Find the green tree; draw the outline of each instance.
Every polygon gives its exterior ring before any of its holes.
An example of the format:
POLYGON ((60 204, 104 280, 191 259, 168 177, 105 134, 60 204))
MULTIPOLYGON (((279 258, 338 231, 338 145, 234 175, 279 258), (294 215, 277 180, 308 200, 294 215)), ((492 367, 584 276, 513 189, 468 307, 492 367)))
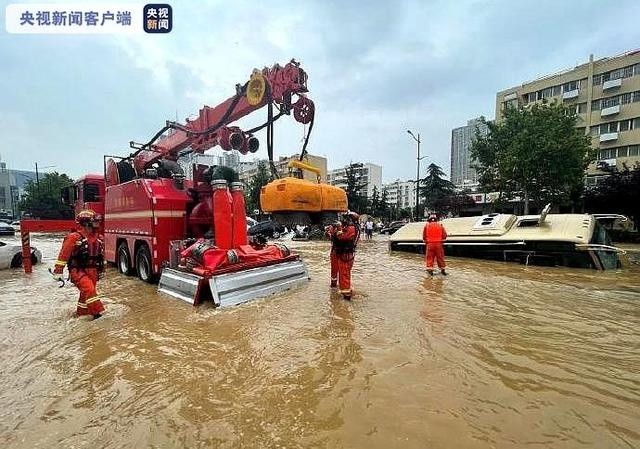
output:
POLYGON ((65 174, 60 174, 56 172, 46 173, 38 180, 32 180, 28 181, 25 187, 25 192, 18 206, 19 210, 23 213, 36 218, 70 218, 73 213, 71 207, 62 203, 62 197, 61 193, 62 189, 72 184, 73 180, 65 174))
POLYGON ((488 126, 489 132, 485 138, 477 131, 471 150, 472 158, 477 161, 476 167, 483 190, 500 192, 506 200, 520 197, 524 203, 524 214, 528 214, 530 201, 539 206, 551 200, 560 204, 568 202, 570 195, 583 183, 584 169, 595 156, 595 150, 590 147, 590 138, 576 127, 579 118, 574 111, 560 104, 551 104, 536 104, 526 109, 506 108, 503 121, 497 123, 482 121, 488 126))
POLYGON ((640 163, 636 163, 632 169, 623 164, 621 171, 615 168, 607 168, 608 176, 600 181, 597 185, 586 190, 584 198, 585 210, 590 213, 617 213, 627 216, 632 219, 637 229, 640 229, 640 196, 640 163))
MULTIPOLYGON (((431 209, 439 212, 436 206, 445 198, 454 193, 454 187, 451 182, 443 178, 444 174, 443 170, 436 163, 431 163, 427 169, 427 176, 420 180, 420 195, 425 205, 431 209)), ((416 217, 420 217, 420 211, 419 210, 416 217)))
POLYGON ((266 161, 259 161, 258 163, 256 175, 251 178, 248 183, 248 190, 246 196, 246 206, 248 214, 253 214, 255 209, 261 211, 260 202, 260 194, 261 188, 273 180, 272 176, 269 171, 265 162, 266 161))
POLYGON ((358 169, 362 167, 362 164, 357 163, 353 163, 346 167, 345 166, 346 184, 346 192, 349 209, 361 213, 367 210, 368 204, 368 200, 365 193, 362 193, 366 186, 361 177, 358 173, 358 169))
POLYGON ((377 186, 374 186, 368 212, 371 215, 375 216, 379 216, 380 206, 380 194, 377 188, 377 186))
POLYGON ((387 217, 389 213, 390 207, 388 199, 388 193, 387 189, 383 189, 382 191, 382 195, 380 200, 377 215, 379 217, 387 217))

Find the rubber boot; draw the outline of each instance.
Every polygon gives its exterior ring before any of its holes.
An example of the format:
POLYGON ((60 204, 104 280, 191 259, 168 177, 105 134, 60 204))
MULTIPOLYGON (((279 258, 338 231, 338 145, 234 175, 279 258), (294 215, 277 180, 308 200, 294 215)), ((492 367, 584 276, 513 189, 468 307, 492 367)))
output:
POLYGON ((434 273, 432 269, 427 269, 428 274, 432 276, 434 275, 434 273))
POLYGON ((445 270, 446 269, 441 269, 440 272, 441 274, 446 276, 447 274, 445 270))

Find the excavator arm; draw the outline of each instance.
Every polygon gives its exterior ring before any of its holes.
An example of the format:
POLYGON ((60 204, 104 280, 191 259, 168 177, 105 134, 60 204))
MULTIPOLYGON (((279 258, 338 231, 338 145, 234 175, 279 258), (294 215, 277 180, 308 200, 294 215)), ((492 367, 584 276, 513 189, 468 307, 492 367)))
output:
MULTIPOLYGON (((131 142, 131 147, 137 150, 132 156, 133 167, 138 177, 155 162, 161 159, 176 160, 180 151, 188 147, 193 151, 201 153, 219 144, 225 150, 238 150, 244 154, 257 151, 259 143, 252 133, 260 129, 271 125, 280 116, 293 113, 295 120, 304 124, 312 122, 315 110, 313 102, 304 95, 307 91, 307 74, 296 61, 292 60, 283 67, 278 65, 260 70, 255 69, 249 81, 243 85, 236 85, 236 94, 215 107, 204 106, 195 120, 187 120, 185 124, 170 122, 148 142, 142 145, 131 142), (266 124, 250 130, 246 131, 227 125, 265 106, 269 105, 269 116, 266 124), (274 103, 279 109, 279 114, 273 117, 272 110, 274 103), (298 97, 297 101, 291 102, 294 95, 298 97), (174 131, 164 135, 169 129, 174 131)), ((270 150, 270 158, 272 158, 272 147, 270 150)))

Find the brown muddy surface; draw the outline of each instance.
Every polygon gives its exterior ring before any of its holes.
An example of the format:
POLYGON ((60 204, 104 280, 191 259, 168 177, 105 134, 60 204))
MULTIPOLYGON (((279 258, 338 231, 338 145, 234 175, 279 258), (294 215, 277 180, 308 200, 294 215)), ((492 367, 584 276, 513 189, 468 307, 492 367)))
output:
POLYGON ((0 271, 0 448, 378 448, 640 448, 640 270, 605 272, 534 267, 463 259, 450 259, 450 277, 427 277, 419 254, 388 253, 384 236, 361 243, 354 268, 354 301, 345 302, 329 290, 328 246, 323 242, 292 242, 308 266, 312 279, 305 287, 221 312, 206 306, 195 309, 185 303, 156 294, 155 287, 121 275, 111 268, 99 286, 108 313, 95 323, 71 317, 77 294, 72 285, 59 289, 46 272, 57 256, 59 237, 35 236, 32 243, 43 251, 45 261, 28 277, 18 270, 0 271))

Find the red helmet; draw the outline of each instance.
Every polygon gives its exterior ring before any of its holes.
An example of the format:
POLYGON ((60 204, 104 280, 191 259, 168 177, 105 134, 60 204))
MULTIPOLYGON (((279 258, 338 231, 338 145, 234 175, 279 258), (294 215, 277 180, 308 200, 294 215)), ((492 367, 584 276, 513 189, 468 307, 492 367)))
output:
POLYGON ((79 224, 83 226, 88 225, 93 225, 97 223, 100 219, 100 218, 94 211, 89 209, 86 209, 79 212, 76 216, 75 221, 79 224))

